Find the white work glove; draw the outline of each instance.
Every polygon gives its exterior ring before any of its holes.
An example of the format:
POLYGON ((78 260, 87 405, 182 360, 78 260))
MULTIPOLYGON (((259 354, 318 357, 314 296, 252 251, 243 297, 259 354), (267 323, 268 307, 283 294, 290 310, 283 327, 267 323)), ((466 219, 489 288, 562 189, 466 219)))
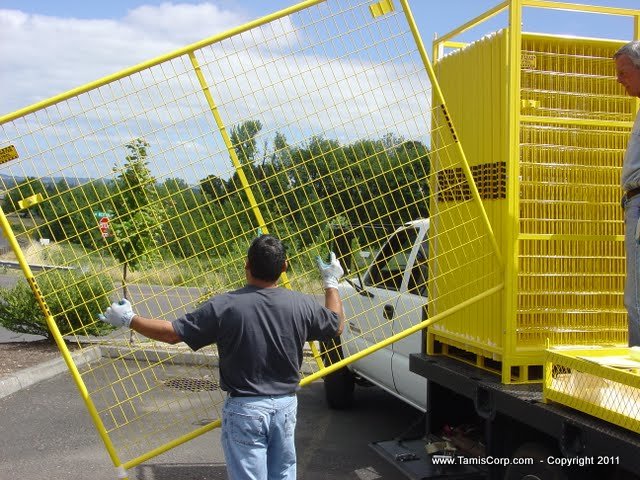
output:
POLYGON ((330 252, 330 261, 328 265, 318 256, 315 258, 322 277, 324 288, 337 288, 340 279, 344 273, 344 271, 336 257, 334 252, 330 252))
POLYGON ((111 306, 107 308, 104 314, 98 314, 99 319, 112 325, 115 327, 121 327, 123 326, 129 328, 131 321, 135 314, 132 309, 131 303, 126 299, 123 299, 118 302, 114 302, 111 306))

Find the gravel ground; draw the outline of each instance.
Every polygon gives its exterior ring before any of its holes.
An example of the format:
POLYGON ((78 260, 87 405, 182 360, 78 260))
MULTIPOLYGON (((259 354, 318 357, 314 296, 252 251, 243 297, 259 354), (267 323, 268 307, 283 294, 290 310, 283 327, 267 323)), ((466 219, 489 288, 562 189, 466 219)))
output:
POLYGON ((46 339, 39 341, 0 343, 0 378, 7 376, 16 371, 26 368, 31 367, 44 362, 61 357, 57 345, 49 343, 46 339))

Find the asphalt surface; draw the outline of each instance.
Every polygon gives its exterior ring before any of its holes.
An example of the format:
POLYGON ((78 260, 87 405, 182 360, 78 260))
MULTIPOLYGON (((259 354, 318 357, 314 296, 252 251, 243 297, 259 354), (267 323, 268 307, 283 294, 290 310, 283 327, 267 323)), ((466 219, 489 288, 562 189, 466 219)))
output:
MULTIPOLYGON (((21 390, 0 400, 0 470, 0 480, 7 480, 16 478, 82 480, 114 480, 117 476, 69 374, 65 372, 21 390)), ((347 411, 333 411, 326 408, 321 380, 302 389, 299 395, 299 410, 296 441, 298 450, 298 478, 308 480, 396 480, 404 477, 395 466, 384 460, 369 446, 370 442, 393 439, 406 433, 411 424, 421 423, 421 413, 377 388, 361 388, 356 392, 357 406, 347 411)), ((219 429, 214 430, 130 470, 128 478, 142 480, 172 480, 189 479, 210 480, 227 478, 219 437, 219 429)))
MULTIPOLYGON (((6 396, 0 396, 0 480, 19 478, 81 480, 114 480, 117 475, 73 382, 61 359, 53 365, 44 365, 34 371, 17 372, 17 383, 0 382, 0 390, 4 389, 6 396)), ((308 480, 393 480, 405 478, 396 467, 385 460, 370 447, 370 442, 393 439, 404 434, 411 425, 421 424, 421 413, 376 387, 357 389, 357 407, 347 411, 331 411, 325 404, 322 380, 302 389, 299 395, 299 410, 296 441, 298 450, 298 478, 308 480)), ((208 433, 142 464, 129 471, 130 480, 227 479, 218 428, 208 433)), ((197 296, 197 289, 177 289, 169 294, 158 295, 152 287, 142 287, 131 292, 141 313, 152 315, 156 309, 168 311, 166 303, 184 305, 197 296)), ((43 337, 15 333, 0 327, 0 342, 35 341, 43 337)), ((21 276, 0 274, 0 286, 11 286, 21 276)), ((172 314, 179 315, 182 309, 173 309, 172 314)))
POLYGON ((36 335, 23 334, 14 332, 6 329, 0 326, 0 343, 17 342, 21 342, 39 340, 43 339, 44 337, 36 335))

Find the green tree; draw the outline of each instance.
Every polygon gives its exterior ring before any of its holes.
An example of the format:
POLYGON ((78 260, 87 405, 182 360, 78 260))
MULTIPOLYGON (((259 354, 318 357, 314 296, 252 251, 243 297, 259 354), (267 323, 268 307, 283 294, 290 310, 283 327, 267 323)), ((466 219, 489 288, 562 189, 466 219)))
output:
POLYGON ((44 238, 49 238, 57 242, 67 241, 81 245, 88 249, 93 250, 104 243, 97 225, 98 220, 94 212, 112 211, 112 207, 108 200, 111 194, 109 187, 102 179, 93 180, 80 186, 69 187, 65 180, 61 178, 49 191, 47 201, 38 205, 42 218, 46 219, 39 228, 40 236, 44 238))
MULTIPOLYGON (((62 335, 76 334, 81 335, 102 335, 111 331, 111 327, 102 322, 97 321, 97 316, 109 302, 108 294, 114 288, 111 279, 105 274, 91 275, 68 271, 51 270, 38 275, 38 282, 44 292, 48 292, 44 298, 58 328, 62 335)), ((20 280, 14 287, 0 289, 0 325, 14 332, 41 335, 53 343, 53 338, 35 296, 27 283, 20 280)))
MULTIPOLYGON (((41 193, 46 199, 47 195, 47 190, 41 179, 33 177, 28 177, 7 192, 2 203, 2 208, 5 214, 12 213, 21 210, 19 203, 22 200, 41 193)), ((23 213, 30 213, 39 212, 36 206, 38 205, 26 208, 23 213)))
POLYGON ((166 211, 159 199, 155 186, 156 182, 148 166, 147 160, 149 145, 145 140, 138 138, 125 145, 128 152, 123 169, 113 168, 118 175, 115 180, 115 192, 112 197, 114 216, 110 221, 111 235, 108 240, 112 255, 122 264, 122 289, 124 298, 128 298, 127 281, 127 272, 148 268, 155 260, 160 259, 159 248, 161 241, 160 228, 166 217, 166 211))
POLYGON ((217 200, 222 197, 226 194, 226 186, 225 182, 221 178, 215 175, 211 174, 199 181, 200 188, 203 194, 207 195, 211 200, 217 200))
POLYGON ((258 120, 249 120, 231 128, 230 137, 231 143, 242 165, 246 164, 253 165, 256 159, 257 151, 257 141, 256 137, 262 128, 262 123, 258 120))
POLYGON ((189 258, 210 250, 213 244, 219 242, 222 236, 216 234, 216 228, 213 215, 213 209, 210 204, 211 200, 203 193, 202 188, 194 188, 180 179, 168 179, 158 187, 160 198, 165 207, 166 219, 162 227, 164 240, 174 258, 189 258))
MULTIPOLYGON (((290 145, 282 133, 276 132, 271 152, 266 147, 259 153, 256 140, 262 125, 257 121, 249 121, 232 128, 234 147, 269 231, 288 236, 290 242, 305 248, 327 235, 321 229, 331 219, 340 218, 344 220, 343 229, 355 228, 358 241, 368 245, 387 234, 387 230, 416 218, 428 216, 428 201, 429 187, 426 179, 430 169, 428 148, 420 141, 406 140, 390 132, 378 139, 363 139, 343 146, 338 140, 313 135, 306 143, 290 145)), ((219 230, 220 238, 235 238, 240 231, 248 231, 255 222, 236 173, 226 180, 211 175, 200 182, 201 191, 210 199, 215 223, 219 230)))

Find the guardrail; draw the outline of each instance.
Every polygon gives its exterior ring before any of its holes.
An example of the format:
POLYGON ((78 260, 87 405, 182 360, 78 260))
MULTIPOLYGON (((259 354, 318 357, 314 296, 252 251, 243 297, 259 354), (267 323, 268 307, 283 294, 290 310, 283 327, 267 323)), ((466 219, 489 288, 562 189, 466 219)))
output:
MULTIPOLYGON (((31 264, 30 267, 32 271, 57 270, 75 270, 77 267, 72 267, 51 265, 47 265, 31 264)), ((17 261, 6 261, 0 260, 0 267, 15 269, 19 269, 21 267, 17 261)))

